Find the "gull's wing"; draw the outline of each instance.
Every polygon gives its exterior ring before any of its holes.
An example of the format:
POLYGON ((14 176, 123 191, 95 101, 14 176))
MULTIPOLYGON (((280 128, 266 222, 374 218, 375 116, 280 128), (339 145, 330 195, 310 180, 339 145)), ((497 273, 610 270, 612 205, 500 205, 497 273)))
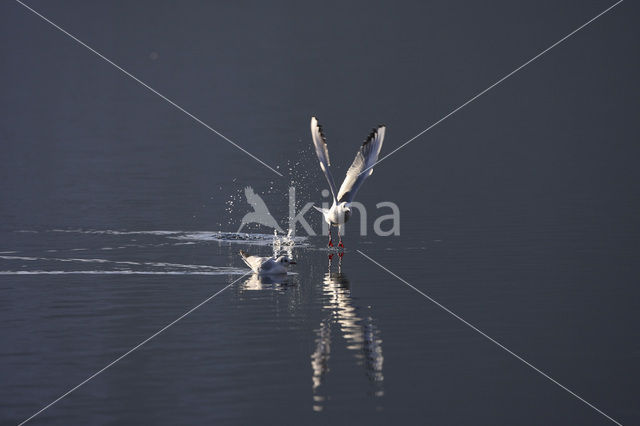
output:
POLYGON ((240 254, 242 259, 253 271, 257 273, 262 263, 271 258, 248 255, 245 251, 240 250, 240 254))
POLYGON ((314 145, 317 156, 320 163, 320 166, 325 175, 330 187, 334 200, 337 200, 337 192, 335 183, 329 168, 330 162, 326 140, 322 132, 322 128, 315 117, 312 117, 311 122, 311 131, 314 145))
POLYGON ((358 190, 366 178, 372 174, 373 170, 372 166, 376 163, 383 143, 386 128, 383 124, 372 130, 358 152, 354 161, 348 170, 345 179, 342 184, 338 193, 337 198, 338 202, 352 202, 358 190))

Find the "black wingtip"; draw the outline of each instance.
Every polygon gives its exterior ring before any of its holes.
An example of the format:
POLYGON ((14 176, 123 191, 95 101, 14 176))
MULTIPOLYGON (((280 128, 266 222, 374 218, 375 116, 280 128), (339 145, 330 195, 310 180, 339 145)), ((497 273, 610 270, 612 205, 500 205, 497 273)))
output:
POLYGON ((319 133, 324 143, 326 144, 326 138, 324 134, 322 125, 318 122, 317 127, 319 133))
POLYGON ((373 128, 372 130, 365 140, 363 144, 364 145, 365 145, 371 141, 376 135, 378 130, 377 128, 373 128))

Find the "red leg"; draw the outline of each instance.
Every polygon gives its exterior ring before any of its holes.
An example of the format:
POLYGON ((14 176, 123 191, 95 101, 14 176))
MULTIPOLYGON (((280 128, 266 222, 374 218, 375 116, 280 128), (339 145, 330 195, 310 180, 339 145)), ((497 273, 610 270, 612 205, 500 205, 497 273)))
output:
POLYGON ((344 248, 344 245, 343 245, 340 233, 339 227, 338 226, 338 230, 339 242, 338 247, 344 248))
POLYGON ((331 231, 331 227, 329 227, 329 236, 328 247, 333 247, 332 236, 331 231))

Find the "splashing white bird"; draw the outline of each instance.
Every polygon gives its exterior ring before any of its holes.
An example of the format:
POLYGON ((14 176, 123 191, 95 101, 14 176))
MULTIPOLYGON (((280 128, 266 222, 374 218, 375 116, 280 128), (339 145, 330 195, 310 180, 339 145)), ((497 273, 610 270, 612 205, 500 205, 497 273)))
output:
POLYGON ((339 190, 337 190, 330 169, 330 162, 326 139, 322 131, 322 127, 318 122, 315 116, 311 118, 311 132, 316 153, 322 170, 328 182, 333 198, 333 203, 330 209, 313 207, 322 213, 325 221, 330 225, 328 246, 333 247, 331 231, 331 226, 338 226, 339 247, 344 247, 341 239, 339 226, 347 222, 351 214, 351 204, 358 190, 366 178, 372 174, 373 168, 377 161, 384 139, 386 127, 381 125, 373 129, 360 148, 355 159, 347 172, 344 180, 339 190))
POLYGON ((253 272, 259 275, 278 275, 287 274, 287 269, 289 265, 297 264, 288 257, 289 256, 284 255, 276 257, 266 257, 252 256, 241 250, 240 249, 240 254, 243 261, 251 268, 253 272))

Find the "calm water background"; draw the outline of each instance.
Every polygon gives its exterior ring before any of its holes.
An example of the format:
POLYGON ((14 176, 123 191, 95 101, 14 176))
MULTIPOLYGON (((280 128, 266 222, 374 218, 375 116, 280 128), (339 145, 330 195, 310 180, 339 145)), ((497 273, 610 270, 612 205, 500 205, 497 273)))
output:
MULTIPOLYGON (((34 424, 361 423, 495 424, 607 424, 607 420, 361 257, 354 249, 367 253, 624 424, 640 423, 637 397, 640 392, 639 256, 640 212, 638 5, 626 2, 378 166, 357 198, 370 208, 369 231, 378 201, 391 200, 401 207, 401 237, 356 237, 356 223, 347 229, 347 250, 339 272, 337 258, 329 268, 324 237, 312 238, 294 251, 297 274, 278 284, 245 279, 33 420, 34 424)), ((417 2, 402 5, 387 3, 131 2, 29 1, 30 5, 285 174, 282 180, 17 4, 9 1, 0 4, 1 111, 0 125, 0 271, 62 271, 57 275, 0 275, 0 422, 15 425, 240 275, 239 249, 268 254, 271 247, 219 241, 190 231, 235 231, 248 207, 236 194, 247 184, 264 195, 275 217, 286 218, 285 194, 292 180, 300 202, 322 201, 323 179, 309 149, 308 118, 314 113, 324 122, 337 177, 342 175, 369 128, 383 121, 389 128, 383 151, 387 153, 481 90, 607 7, 612 2, 417 2), (59 230, 178 231, 174 234, 63 232, 59 230)))

